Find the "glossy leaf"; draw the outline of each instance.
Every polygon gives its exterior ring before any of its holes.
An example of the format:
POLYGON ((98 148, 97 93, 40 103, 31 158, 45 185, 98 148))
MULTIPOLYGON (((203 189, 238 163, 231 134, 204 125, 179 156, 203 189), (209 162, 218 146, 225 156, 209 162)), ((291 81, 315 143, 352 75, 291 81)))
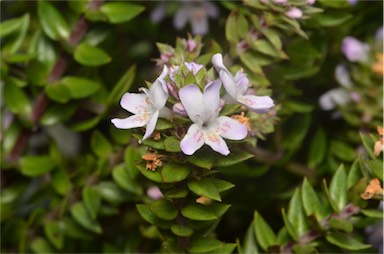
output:
POLYGON ((368 248, 372 246, 368 244, 365 244, 356 239, 351 235, 346 234, 338 232, 331 232, 326 235, 326 240, 332 244, 333 244, 347 250, 363 250, 368 248))
POLYGON ((21 158, 20 165, 21 170, 22 174, 26 175, 27 176, 36 176, 44 174, 50 171, 56 166, 55 163, 50 157, 46 156, 25 156, 21 158))
POLYGON ((254 215, 253 230, 254 228, 255 237, 257 241, 260 245, 263 250, 267 251, 269 247, 277 244, 277 240, 276 236, 270 227, 257 211, 255 211, 254 215))
POLYGON ((171 230, 175 235, 185 237, 191 236, 193 234, 193 230, 192 229, 185 226, 175 225, 171 227, 171 230))
POLYGON ((77 46, 74 53, 74 57, 77 62, 86 66, 98 66, 106 64, 110 62, 111 61, 111 57, 103 50, 85 43, 82 43, 77 46))
POLYGON ((87 97, 93 94, 100 88, 100 84, 97 82, 87 79, 75 76, 67 76, 60 81, 68 90, 70 94, 71 98, 78 99, 87 97))
POLYGON ((82 195, 84 205, 88 212, 91 216, 92 219, 96 219, 97 214, 101 204, 101 198, 99 193, 98 192, 98 191, 91 187, 86 186, 86 187, 83 188, 82 195))
POLYGON ((105 136, 98 131, 95 131, 92 135, 91 142, 91 146, 92 150, 97 156, 101 158, 105 158, 109 156, 110 155, 112 151, 112 147, 110 143, 105 136))
POLYGON ((70 210, 73 217, 80 225, 89 230, 96 233, 100 234, 102 231, 101 227, 97 221, 93 220, 91 216, 88 212, 84 204, 80 202, 77 202, 72 206, 70 210))
POLYGON ((360 132, 360 137, 367 152, 371 158, 372 159, 376 160, 378 158, 374 155, 374 151, 373 150, 375 141, 371 134, 367 134, 360 132))
POLYGON ((172 189, 168 191, 164 194, 165 197, 175 199, 179 198, 183 198, 187 196, 189 193, 190 192, 186 189, 182 188, 183 189, 172 189))
POLYGON ((383 161, 375 160, 367 160, 366 163, 373 174, 374 176, 378 178, 382 181, 383 181, 383 161))
POLYGON ((218 218, 214 212, 207 209, 205 205, 197 204, 190 204, 182 209, 181 212, 183 216, 189 219, 194 220, 201 221, 205 221, 214 220, 218 218))
POLYGON ((69 27, 67 23, 59 11, 50 3, 46 1, 39 1, 37 11, 38 9, 38 15, 40 23, 44 32, 47 36, 53 40, 68 39, 70 35, 70 31, 69 27))
POLYGON ((13 113, 26 115, 30 114, 31 110, 32 110, 31 103, 22 88, 15 86, 11 84, 6 84, 4 88, 4 100, 5 104, 9 110, 13 113))
POLYGON ((58 82, 60 83, 50 84, 46 86, 45 85, 45 90, 46 94, 49 98, 53 100, 61 103, 65 103, 68 102, 71 96, 70 92, 66 86, 62 83, 58 82))
POLYGON ((196 180, 188 182, 188 187, 191 191, 200 196, 203 196, 221 202, 221 198, 219 192, 216 187, 213 181, 209 178, 206 177, 200 180, 196 180))
POLYGON ((331 198, 335 201, 340 211, 346 206, 348 201, 347 192, 347 176, 346 171, 343 165, 341 165, 334 174, 332 180, 331 180, 329 189, 331 198))
POLYGON ((175 219, 178 214, 178 212, 175 207, 173 203, 171 201, 164 199, 153 202, 150 206, 150 208, 153 213, 160 218, 164 220, 171 220, 175 219))
POLYGON ((191 171, 190 167, 186 164, 180 164, 173 162, 169 162, 162 168, 160 173, 163 181, 165 183, 179 182, 185 179, 189 175, 191 171))
POLYGON ((307 179, 305 178, 302 185, 301 192, 301 197, 304 210, 307 216, 313 215, 315 214, 319 220, 321 208, 322 209, 319 198, 311 185, 307 179))
POLYGON ((163 181, 162 175, 160 174, 160 170, 152 171, 146 168, 144 164, 138 164, 137 167, 142 174, 149 179, 155 182, 162 183, 163 181))
POLYGON ((217 160, 215 162, 215 166, 218 167, 226 167, 237 164, 241 162, 249 159, 253 157, 253 155, 243 151, 232 151, 228 156, 221 158, 217 158, 217 160))
POLYGON ((116 24, 126 22, 132 19, 144 11, 144 7, 139 5, 127 2, 116 2, 112 3, 106 3, 101 6, 100 11, 107 16, 109 21, 114 24, 116 24))
POLYGON ((214 238, 211 238, 201 237, 192 242, 190 246, 187 248, 188 252, 193 253, 204 253, 212 251, 220 247, 222 247, 223 243, 220 241, 214 238))
POLYGON ((138 211, 143 218, 148 222, 161 228, 169 228, 172 226, 172 222, 168 221, 162 220, 154 214, 151 210, 148 205, 141 204, 137 204, 136 206, 138 211))
POLYGON ((169 137, 167 137, 164 141, 164 146, 166 151, 171 152, 181 152, 180 144, 180 140, 177 138, 173 136, 169 137))
POLYGON ((353 225, 350 221, 337 218, 338 217, 333 217, 335 218, 331 218, 329 222, 330 227, 338 230, 342 230, 348 233, 351 233, 353 230, 353 225))

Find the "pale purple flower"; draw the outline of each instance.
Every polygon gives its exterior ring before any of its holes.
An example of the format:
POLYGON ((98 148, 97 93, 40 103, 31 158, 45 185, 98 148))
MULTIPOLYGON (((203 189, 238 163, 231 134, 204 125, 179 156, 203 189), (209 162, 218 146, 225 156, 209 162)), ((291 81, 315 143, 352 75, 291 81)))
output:
POLYGON ((346 0, 350 5, 354 5, 358 3, 357 2, 360 0, 346 0))
POLYGON ((369 55, 370 47, 367 43, 363 43, 356 39, 356 38, 348 36, 343 39, 342 44, 342 51, 346 58, 351 62, 367 62, 369 59, 369 55))
POLYGON ((170 116, 170 110, 164 106, 168 98, 168 92, 164 78, 168 74, 168 69, 165 65, 160 76, 158 77, 149 90, 145 88, 141 88, 142 94, 132 93, 127 92, 123 96, 120 103, 121 107, 135 115, 122 119, 115 118, 110 121, 115 125, 115 127, 122 129, 127 129, 146 126, 146 131, 143 140, 147 139, 153 132, 157 123, 158 117, 166 117, 170 116))
POLYGON ((252 111, 259 113, 264 113, 270 110, 274 105, 272 99, 268 96, 262 96, 250 95, 246 94, 250 86, 249 81, 245 74, 242 72, 237 72, 235 78, 224 65, 222 56, 219 52, 212 57, 212 62, 220 77, 223 83, 224 87, 228 94, 226 98, 228 103, 232 104, 239 103, 247 107, 252 111))
POLYGON ((296 7, 291 7, 286 13, 285 11, 285 15, 290 18, 294 19, 298 19, 302 18, 303 14, 302 10, 296 7))
POLYGON ((315 0, 306 0, 306 2, 308 5, 312 5, 317 1, 315 0))
POLYGON ((226 116, 219 116, 220 102, 220 91, 221 83, 219 80, 215 80, 206 86, 203 94, 197 85, 191 84, 179 90, 179 95, 180 99, 189 117, 194 122, 188 129, 187 133, 181 141, 180 146, 184 154, 189 155, 193 154, 205 144, 209 146, 215 151, 225 156, 230 153, 229 149, 223 138, 234 140, 239 140, 244 139, 247 135, 247 127, 238 121, 226 116))
POLYGON ((275 4, 284 5, 289 1, 287 0, 273 0, 273 1, 275 4))
POLYGON ((326 111, 334 109, 337 105, 343 105, 347 104, 350 100, 351 99, 348 93, 342 88, 336 88, 328 91, 320 97, 319 102, 321 108, 326 111))
POLYGON ((160 189, 157 186, 153 186, 148 189, 147 188, 147 193, 148 197, 149 197, 154 200, 158 200, 162 198, 163 196, 163 195, 160 189))
POLYGON ((183 5, 177 12, 174 18, 174 25, 176 29, 181 29, 185 26, 188 21, 191 23, 192 33, 196 35, 203 35, 207 33, 209 29, 208 18, 217 18, 219 14, 219 9, 215 5, 210 2, 204 1, 182 1, 183 5))
POLYGON ((157 23, 161 21, 165 16, 167 11, 168 5, 168 3, 164 1, 161 1, 156 7, 150 14, 150 18, 152 22, 157 23))
POLYGON ((186 62, 184 63, 185 65, 192 74, 195 75, 204 67, 204 65, 193 63, 195 62, 188 63, 190 62, 186 62))
POLYGON ((335 70, 335 77, 339 84, 346 88, 350 88, 352 87, 352 83, 349 72, 346 66, 342 64, 338 64, 335 70))

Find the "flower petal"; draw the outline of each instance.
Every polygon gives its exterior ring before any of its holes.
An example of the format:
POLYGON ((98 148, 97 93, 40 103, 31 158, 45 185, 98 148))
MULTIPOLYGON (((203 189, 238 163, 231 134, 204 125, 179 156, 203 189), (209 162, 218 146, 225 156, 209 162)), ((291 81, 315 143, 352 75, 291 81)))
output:
POLYGON ((179 90, 179 97, 190 119, 195 123, 201 123, 202 125, 201 117, 204 115, 205 111, 203 97, 203 95, 199 88, 195 85, 194 84, 190 84, 190 85, 184 87, 179 90))
POLYGON ((151 136, 155 128, 159 115, 159 110, 155 111, 148 122, 146 126, 146 131, 144 135, 142 140, 144 140, 151 136))
POLYGON ((189 15, 188 6, 182 6, 177 12, 174 17, 173 23, 175 28, 179 30, 183 28, 186 24, 189 18, 189 15))
POLYGON ((236 88, 236 84, 233 77, 229 72, 222 70, 221 70, 219 74, 221 81, 222 79, 223 85, 228 94, 234 99, 236 99, 238 96, 238 92, 236 88))
POLYGON ((263 96, 247 95, 243 95, 245 96, 240 96, 237 98, 238 102, 246 106, 252 111, 259 113, 264 113, 268 112, 270 108, 274 107, 274 103, 272 99, 268 96, 263 96))
POLYGON ((150 100, 148 98, 145 94, 129 93, 125 93, 122 98, 120 102, 121 107, 130 112, 134 114, 138 114, 148 112, 153 112, 153 107, 150 100))
POLYGON ((149 91, 150 97, 156 108, 158 110, 162 109, 165 105, 168 98, 168 89, 167 89, 165 81, 162 79, 158 78, 153 84, 149 91))
POLYGON ((207 116, 202 119, 205 121, 210 120, 208 119, 212 117, 218 115, 218 110, 220 107, 220 95, 221 81, 219 80, 214 80, 207 85, 205 86, 203 96, 204 107, 206 112, 205 111, 205 116, 207 116))
POLYGON ((217 72, 220 73, 221 70, 226 70, 224 71, 229 72, 227 68, 225 66, 223 62, 223 58, 222 54, 218 53, 212 56, 212 63, 214 66, 217 72))
POLYGON ((131 116, 123 119, 115 118, 110 121, 115 125, 116 128, 125 129, 129 129, 133 128, 142 127, 146 125, 150 119, 150 115, 133 115, 131 116))
POLYGON ((222 137, 215 131, 211 129, 206 129, 204 130, 203 131, 203 135, 205 144, 209 145, 213 150, 221 154, 226 156, 227 155, 230 153, 229 149, 226 143, 222 137))
POLYGON ((247 135, 248 130, 246 126, 238 121, 229 117, 225 116, 220 116, 217 120, 217 127, 216 131, 221 137, 232 140, 240 140, 244 139, 247 135))
POLYGON ((192 14, 190 20, 192 29, 192 33, 195 35, 203 35, 207 33, 209 29, 209 26, 207 14, 206 14, 204 8, 202 11, 201 7, 199 8, 195 8, 192 10, 192 14))
POLYGON ((234 79, 234 80, 236 84, 236 89, 239 95, 244 95, 250 87, 248 78, 247 78, 246 74, 241 71, 238 71, 235 76, 234 79))
POLYGON ((180 144, 181 149, 185 155, 191 155, 193 154, 204 145, 204 140, 203 135, 199 128, 197 124, 192 124, 189 128, 186 135, 184 137, 181 141, 180 144))

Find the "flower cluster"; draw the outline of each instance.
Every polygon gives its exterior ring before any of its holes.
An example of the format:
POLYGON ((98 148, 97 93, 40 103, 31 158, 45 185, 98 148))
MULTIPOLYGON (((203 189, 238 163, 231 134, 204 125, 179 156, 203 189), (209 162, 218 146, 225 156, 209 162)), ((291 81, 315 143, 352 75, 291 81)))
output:
POLYGON ((227 105, 234 104, 243 111, 247 110, 259 113, 266 113, 275 105, 269 96, 258 96, 247 93, 250 87, 250 83, 245 73, 238 71, 234 76, 224 64, 222 55, 218 53, 212 56, 212 63, 218 74, 219 78, 214 80, 213 69, 207 72, 212 74, 208 75, 203 65, 192 62, 184 62, 178 66, 170 66, 164 65, 162 73, 156 80, 149 89, 141 88, 141 94, 126 92, 120 102, 122 108, 134 114, 124 119, 115 118, 111 121, 117 128, 128 129, 145 126, 146 130, 143 139, 148 139, 154 131, 159 117, 172 121, 177 117, 187 116, 189 118, 188 125, 183 125, 185 135, 181 136, 180 147, 182 152, 187 155, 192 155, 205 144, 222 155, 228 155, 230 151, 224 139, 235 140, 243 140, 248 134, 249 125, 243 112, 240 116, 220 115, 222 108, 227 105))

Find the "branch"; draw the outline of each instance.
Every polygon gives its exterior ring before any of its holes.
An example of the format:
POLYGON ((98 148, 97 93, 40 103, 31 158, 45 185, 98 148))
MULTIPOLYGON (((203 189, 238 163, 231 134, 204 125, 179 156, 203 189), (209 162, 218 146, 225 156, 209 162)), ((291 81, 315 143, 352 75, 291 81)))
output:
MULTIPOLYGON (((37 97, 32 110, 31 118, 33 125, 32 131, 28 129, 23 129, 19 134, 7 160, 10 164, 16 162, 24 150, 33 131, 36 131, 38 124, 46 109, 49 101, 43 89, 37 97)), ((58 58, 52 70, 47 79, 48 84, 52 83, 60 79, 67 69, 69 59, 67 54, 62 50, 61 51, 58 58)), ((89 23, 83 15, 78 21, 74 27, 67 42, 69 46, 74 47, 81 41, 85 34, 88 29, 89 23)), ((96 10, 100 7, 104 0, 92 0, 88 5, 88 9, 92 10, 96 10)))

